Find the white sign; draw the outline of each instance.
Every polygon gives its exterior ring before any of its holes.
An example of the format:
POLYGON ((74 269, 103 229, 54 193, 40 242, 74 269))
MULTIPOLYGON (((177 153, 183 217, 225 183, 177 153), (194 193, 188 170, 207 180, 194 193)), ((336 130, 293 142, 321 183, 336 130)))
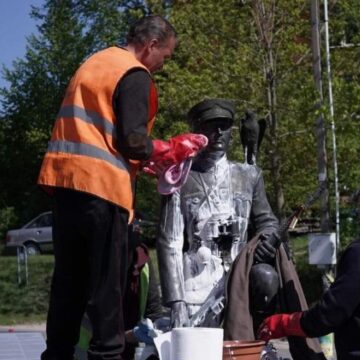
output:
POLYGON ((332 265, 336 264, 336 233, 316 233, 314 234, 309 234, 308 238, 309 238, 308 248, 309 252, 309 264, 314 265, 332 265))

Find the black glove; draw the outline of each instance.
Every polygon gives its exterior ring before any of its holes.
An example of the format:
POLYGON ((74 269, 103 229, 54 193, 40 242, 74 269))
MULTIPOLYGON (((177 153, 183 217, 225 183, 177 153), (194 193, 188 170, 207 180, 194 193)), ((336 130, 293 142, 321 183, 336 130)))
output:
POLYGON ((272 263, 275 258, 276 254, 276 250, 280 243, 279 237, 278 237, 277 233, 273 233, 271 234, 265 234, 260 236, 260 242, 257 246, 255 250, 254 257, 255 262, 258 263, 272 263))
POLYGON ((171 304, 171 317, 170 321, 171 325, 171 328, 182 327, 189 327, 190 325, 187 307, 186 303, 183 301, 176 301, 171 304))

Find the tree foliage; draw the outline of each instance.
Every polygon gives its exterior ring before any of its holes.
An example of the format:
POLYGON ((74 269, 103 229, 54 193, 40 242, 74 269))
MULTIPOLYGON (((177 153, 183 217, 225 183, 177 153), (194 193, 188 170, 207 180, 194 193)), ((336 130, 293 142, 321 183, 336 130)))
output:
MULTIPOLYGON (((305 200, 307 194, 317 187, 316 144, 314 126, 318 111, 325 111, 328 131, 328 161, 331 186, 333 181, 331 141, 331 119, 328 115, 327 103, 320 109, 316 109, 317 98, 312 71, 310 5, 307 0, 197 0, 149 1, 89 0, 46 0, 41 8, 33 8, 32 16, 38 24, 39 35, 29 37, 25 58, 16 61, 12 70, 4 69, 4 77, 10 82, 10 88, 1 90, 3 98, 0 126, 0 185, 2 190, 0 197, 0 209, 13 207, 20 222, 49 207, 50 201, 36 186, 36 179, 52 126, 69 79, 84 58, 101 48, 123 42, 130 23, 144 14, 157 13, 168 17, 179 33, 179 45, 174 56, 161 73, 155 75, 160 95, 160 109, 153 137, 164 139, 187 130, 186 114, 192 105, 207 97, 218 97, 230 99, 236 104, 237 118, 230 157, 238 161, 244 159, 236 127, 245 109, 252 108, 262 117, 267 119, 268 129, 257 164, 263 168, 270 200, 279 215, 288 213, 296 204, 305 200)), ((358 186, 359 169, 356 165, 359 151, 359 104, 360 94, 358 65, 359 46, 333 49, 331 54, 340 185, 341 194, 346 195, 358 186)), ((355 0, 330 1, 330 23, 331 45, 359 44, 360 3, 355 0)), ((137 206, 152 217, 156 217, 158 200, 154 180, 141 175, 138 184, 137 206)))
POLYGON ((43 7, 32 7, 31 16, 37 23, 39 35, 29 37, 25 58, 14 61, 14 70, 4 69, 4 78, 10 83, 10 87, 1 90, 2 98, 2 118, 0 124, 0 134, 2 141, 0 146, 1 158, 1 175, 0 180, 1 188, 6 190, 1 193, 1 206, 7 207, 14 206, 19 214, 19 221, 23 222, 50 205, 50 200, 36 187, 36 180, 53 124, 69 79, 83 60, 92 53, 100 48, 115 44, 123 39, 124 30, 128 25, 124 15, 128 13, 123 1, 99 1, 45 0, 43 7))

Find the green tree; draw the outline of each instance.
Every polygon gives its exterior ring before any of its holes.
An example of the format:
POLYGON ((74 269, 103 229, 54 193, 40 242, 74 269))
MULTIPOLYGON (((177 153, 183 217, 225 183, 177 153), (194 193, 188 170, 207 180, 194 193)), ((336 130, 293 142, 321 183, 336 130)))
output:
POLYGON ((3 141, 0 146, 3 156, 1 160, 1 187, 6 190, 1 195, 1 202, 6 205, 16 207, 20 220, 24 221, 36 213, 48 207, 48 200, 36 186, 36 181, 44 151, 45 152, 52 125, 59 107, 68 79, 82 59, 88 54, 91 47, 91 43, 83 32, 85 25, 77 16, 76 5, 73 1, 53 1, 47 0, 42 9, 32 7, 31 16, 42 23, 38 26, 39 36, 29 36, 25 58, 15 61, 13 70, 4 69, 4 78, 10 82, 10 89, 2 89, 2 97, 3 117, 1 123, 3 141))
MULTIPOLYGON (((187 130, 186 114, 192 105, 207 97, 220 97, 232 99, 236 105, 238 121, 246 108, 251 108, 267 120, 268 128, 258 162, 264 170, 269 197, 278 215, 285 215, 317 185, 316 148, 314 132, 316 94, 312 76, 309 15, 310 5, 307 0, 225 0, 220 2, 215 0, 131 1, 101 0, 46 0, 42 8, 33 8, 32 16, 38 22, 39 36, 30 36, 25 58, 17 60, 13 70, 4 69, 4 76, 10 83, 10 89, 2 89, 2 111, 0 125, 0 185, 3 190, 0 196, 0 208, 14 207, 20 222, 49 207, 49 201, 36 186, 36 179, 53 123, 69 79, 83 59, 100 48, 122 42, 130 22, 143 15, 155 12, 169 17, 179 34, 180 43, 173 60, 167 64, 162 72, 155 75, 159 90, 160 109, 153 137, 164 139, 187 130)), ((340 190, 344 195, 356 187, 360 171, 356 165, 359 148, 359 71, 357 65, 359 47, 332 50, 335 115, 337 129, 340 190)), ((356 0, 331 1, 330 32, 334 46, 344 41, 359 44, 358 33, 360 15, 359 4, 356 0)), ((138 185, 138 208, 156 217, 158 200, 153 179, 141 175, 138 185)), ((243 162, 243 152, 235 129, 231 158, 243 162)))
POLYGON ((0 196, 0 208, 14 206, 20 223, 27 220, 38 212, 43 211, 51 205, 49 199, 36 185, 37 177, 50 134, 68 82, 80 63, 93 52, 101 48, 123 42, 125 30, 131 20, 146 13, 146 6, 140 1, 127 1, 105 0, 101 1, 81 0, 46 0, 42 7, 32 7, 31 16, 38 24, 38 35, 29 36, 25 57, 15 61, 13 70, 3 68, 3 76, 10 83, 10 87, 1 89, 2 105, 0 128, 1 142, 0 146, 1 164, 0 186, 3 190, 0 196))
MULTIPOLYGON (((167 108, 165 124, 171 122, 171 126, 183 121, 187 110, 196 102, 206 97, 225 97, 233 100, 237 107, 238 120, 246 108, 252 108, 258 112, 259 116, 267 118, 268 130, 259 161, 265 172, 271 200, 278 215, 289 210, 289 204, 286 208, 285 199, 290 195, 291 202, 302 200, 304 189, 308 187, 316 187, 316 170, 314 137, 308 134, 313 131, 314 93, 312 80, 308 9, 308 2, 300 0, 290 3, 286 1, 211 1, 179 1, 173 1, 171 18, 180 35, 180 45, 173 62, 168 67, 164 93, 166 97, 161 108, 167 108), (302 146, 291 147, 292 142, 302 146), (304 176, 306 171, 313 175, 304 176)), ((237 160, 243 161, 243 156, 236 132, 231 157, 237 160)))
POLYGON ((341 193, 345 195, 359 187, 360 168, 356 165, 360 148, 360 144, 358 140, 360 135, 360 104, 359 100, 360 94, 360 71, 357 65, 360 52, 360 35, 358 30, 360 27, 360 3, 356 1, 343 1, 336 2, 329 12, 331 58, 334 98, 334 106, 335 114, 334 119, 336 127, 339 173, 339 185, 341 193))

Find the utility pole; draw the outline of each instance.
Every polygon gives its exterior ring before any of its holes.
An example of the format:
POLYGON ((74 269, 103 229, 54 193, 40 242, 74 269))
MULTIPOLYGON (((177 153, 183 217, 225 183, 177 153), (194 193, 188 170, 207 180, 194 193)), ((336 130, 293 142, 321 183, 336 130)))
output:
POLYGON ((335 195, 336 219, 336 254, 338 253, 340 245, 340 228, 339 205, 340 201, 339 200, 338 172, 337 161, 336 135, 334 117, 333 95, 332 92, 332 80, 330 62, 329 32, 328 19, 328 4, 327 0, 324 0, 324 11, 325 33, 326 58, 328 81, 328 90, 329 102, 331 125, 332 134, 333 154, 334 173, 335 195))
MULTIPOLYGON (((324 189, 320 199, 321 205, 321 212, 320 216, 321 232, 326 233, 330 232, 329 198, 327 172, 327 163, 326 140, 326 128, 323 114, 320 112, 316 121, 317 156, 318 176, 319 188, 321 185, 324 189)), ((320 39, 319 10, 319 0, 311 0, 311 24, 312 30, 311 34, 312 46, 313 70, 315 85, 319 96, 319 100, 316 106, 319 110, 323 104, 323 92, 322 87, 321 64, 320 39)))
MULTIPOLYGON (((321 197, 321 212, 320 216, 321 232, 323 234, 330 234, 330 222, 329 209, 330 211, 328 186, 327 165, 326 138, 326 129, 324 117, 322 111, 320 111, 316 123, 317 153, 318 177, 319 187, 323 187, 324 190, 321 197)), ((319 110, 324 102, 322 86, 321 65, 320 27, 319 14, 319 0, 311 0, 311 24, 312 30, 311 35, 312 43, 313 71, 316 89, 318 93, 319 99, 316 105, 319 110)), ((334 350, 334 345, 333 334, 329 334, 319 339, 323 350, 327 358, 332 360, 336 358, 334 350)), ((322 270, 322 278, 324 291, 326 291, 330 285, 330 280, 332 277, 332 265, 318 265, 322 270)))

